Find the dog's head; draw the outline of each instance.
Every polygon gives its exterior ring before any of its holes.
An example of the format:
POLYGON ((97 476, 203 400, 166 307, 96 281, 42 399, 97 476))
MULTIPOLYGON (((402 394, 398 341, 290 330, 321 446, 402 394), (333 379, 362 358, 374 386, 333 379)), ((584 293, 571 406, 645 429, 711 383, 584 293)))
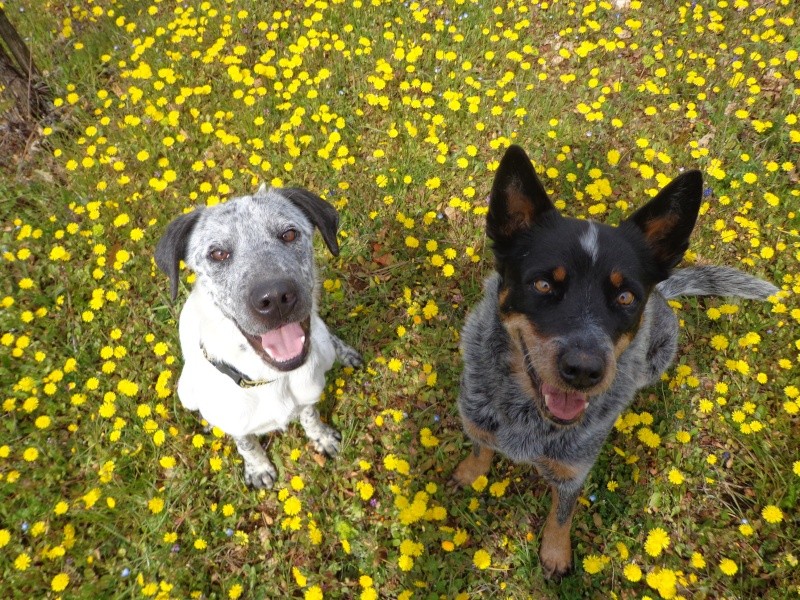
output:
POLYGON ((339 215, 332 206, 314 194, 302 189, 266 189, 263 185, 255 195, 240 197, 210 208, 199 208, 172 221, 157 246, 155 254, 156 263, 170 278, 172 300, 177 294, 181 259, 197 274, 197 285, 202 285, 226 317, 232 320, 262 359, 276 369, 287 371, 298 367, 306 360, 310 339, 310 320, 314 302, 316 275, 312 242, 314 227, 319 229, 328 248, 336 256, 339 250, 336 235, 339 215))
POLYGON ((512 145, 501 161, 494 180, 487 219, 487 235, 493 242, 497 270, 501 279, 498 302, 501 320, 516 348, 517 363, 513 367, 521 384, 526 388, 544 417, 563 426, 579 421, 590 402, 609 388, 615 377, 617 358, 624 352, 638 330, 649 294, 657 283, 667 278, 672 268, 682 259, 698 214, 702 193, 702 177, 698 171, 683 173, 666 186, 660 193, 617 227, 562 216, 553 205, 523 149, 512 145))

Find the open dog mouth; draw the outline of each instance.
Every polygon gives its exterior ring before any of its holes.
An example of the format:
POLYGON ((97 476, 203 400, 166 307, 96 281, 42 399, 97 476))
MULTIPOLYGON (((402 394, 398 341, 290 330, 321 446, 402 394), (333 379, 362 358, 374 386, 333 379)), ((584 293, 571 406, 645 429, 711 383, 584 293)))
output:
POLYGON ((242 332, 248 341, 260 357, 270 366, 281 371, 290 371, 299 367, 305 362, 310 344, 310 316, 303 321, 287 323, 258 336, 242 332))
POLYGON ((541 381, 530 360, 530 354, 522 336, 518 336, 522 347, 526 372, 534 387, 539 393, 538 400, 544 404, 542 412, 551 420, 562 425, 569 425, 579 420, 588 406, 589 398, 587 394, 575 391, 566 391, 541 381))
POLYGON ((561 422, 566 423, 571 423, 578 419, 583 413, 588 405, 588 395, 578 392, 568 392, 543 383, 540 388, 546 406, 550 413, 561 422))

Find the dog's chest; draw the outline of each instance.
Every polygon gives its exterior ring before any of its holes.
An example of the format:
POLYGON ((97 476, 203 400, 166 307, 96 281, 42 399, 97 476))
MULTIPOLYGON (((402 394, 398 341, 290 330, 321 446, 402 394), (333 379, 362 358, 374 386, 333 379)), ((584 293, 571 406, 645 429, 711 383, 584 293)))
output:
POLYGON ((335 350, 324 322, 316 315, 312 316, 310 350, 306 362, 302 366, 289 372, 280 372, 267 366, 248 345, 235 326, 222 316, 214 306, 204 302, 204 297, 193 293, 187 301, 181 314, 180 329, 184 366, 178 385, 178 395, 183 405, 190 410, 198 410, 209 423, 234 436, 265 433, 284 428, 295 418, 303 407, 317 402, 325 386, 325 372, 334 364, 335 350), (251 387, 240 387, 232 378, 218 370, 209 359, 228 364, 249 379, 260 383, 251 387))

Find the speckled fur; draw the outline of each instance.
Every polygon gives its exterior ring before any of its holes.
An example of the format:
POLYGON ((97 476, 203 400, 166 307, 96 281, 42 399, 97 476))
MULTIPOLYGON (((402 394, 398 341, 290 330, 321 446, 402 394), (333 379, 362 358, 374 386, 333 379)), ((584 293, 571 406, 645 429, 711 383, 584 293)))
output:
POLYGON ((494 451, 516 462, 533 465, 551 487, 553 504, 543 531, 540 556, 545 576, 563 576, 572 565, 569 531, 576 502, 585 480, 618 416, 630 405, 639 389, 657 382, 674 360, 678 343, 679 321, 666 300, 677 296, 710 294, 764 299, 778 290, 771 284, 731 268, 710 266, 671 271, 683 256, 700 204, 702 181, 698 171, 680 176, 617 228, 559 216, 522 149, 512 145, 499 165, 490 199, 486 233, 494 242, 497 271, 486 279, 483 298, 470 312, 462 331, 461 346, 464 361, 458 405, 466 433, 473 443, 472 454, 462 461, 452 476, 455 482, 465 486, 489 469, 494 451), (544 403, 541 382, 574 390, 556 366, 558 355, 577 340, 604 357, 603 377, 592 387, 587 386, 585 410, 569 423, 553 419, 544 403), (615 291, 606 296, 609 285, 636 293, 629 316, 616 318, 629 307, 614 306, 615 291))
POLYGON ((244 461, 246 484, 259 488, 272 487, 277 473, 259 442, 259 435, 286 428, 289 422, 299 420, 316 450, 332 456, 339 451, 340 434, 321 421, 315 406, 325 385, 325 374, 336 358, 346 366, 358 366, 363 362, 359 353, 329 331, 317 312, 319 289, 314 258, 313 237, 316 225, 332 253, 337 254, 336 230, 338 219, 334 208, 309 192, 297 189, 267 189, 262 186, 255 195, 239 197, 210 208, 199 208, 172 221, 156 250, 156 263, 170 276, 172 297, 177 295, 180 259, 196 273, 197 280, 181 312, 179 328, 184 365, 178 384, 178 395, 185 408, 198 411, 211 424, 232 436, 244 461), (308 323, 308 351, 303 363, 287 371, 267 363, 248 341, 245 334, 258 338, 270 328, 282 326, 284 321, 308 323), (289 315, 282 314, 270 325, 253 308, 249 295, 255 287, 275 280, 292 280, 297 300, 289 315), (229 376, 222 373, 211 361, 228 365, 251 380, 269 383, 246 388, 238 386, 229 376), (224 261, 210 259, 210 252, 221 248, 230 254, 224 261), (298 234, 289 244, 281 237, 289 228, 298 234))

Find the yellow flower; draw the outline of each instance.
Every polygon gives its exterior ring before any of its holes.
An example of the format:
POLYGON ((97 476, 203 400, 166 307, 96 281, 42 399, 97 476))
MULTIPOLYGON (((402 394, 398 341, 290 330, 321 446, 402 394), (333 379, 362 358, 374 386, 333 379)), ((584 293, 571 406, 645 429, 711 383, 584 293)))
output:
POLYGON ((307 585, 307 578, 303 574, 297 567, 292 567, 292 573, 294 578, 299 587, 304 587, 307 585))
POLYGON ((228 596, 231 600, 236 600, 242 595, 243 589, 242 584, 235 584, 229 589, 228 596))
POLYGON ((304 600, 322 600, 324 596, 321 588, 315 585, 309 588, 306 591, 304 595, 304 600))
POLYGON ((406 539, 401 542, 399 550, 403 554, 414 557, 420 557, 425 547, 421 543, 415 542, 411 540, 406 539))
POLYGON ((402 554, 398 560, 398 565, 401 570, 402 571, 406 572, 412 569, 414 564, 414 559, 408 555, 402 554))
POLYGON ((583 567, 585 571, 589 574, 595 574, 601 571, 605 565, 608 559, 604 560, 605 557, 600 556, 592 554, 584 558, 583 563, 583 567))
POLYGON ((694 552, 691 557, 691 563, 693 567, 697 569, 701 569, 706 566, 706 562, 702 554, 698 552, 694 552))
POLYGON ((374 487, 370 483, 366 482, 360 482, 356 485, 358 490, 361 498, 365 501, 369 500, 374 494, 374 487))
POLYGON ((51 589, 56 592, 60 592, 64 590, 68 586, 70 579, 68 574, 62 572, 53 577, 51 584, 51 589))
POLYGON ((477 568, 482 570, 488 568, 491 564, 491 557, 488 552, 482 549, 479 549, 474 553, 473 558, 473 563, 477 568))
POLYGON ((502 497, 505 493, 507 486, 510 484, 510 480, 507 478, 499 482, 496 482, 491 485, 489 490, 491 495, 494 497, 502 497))
POLYGON ((656 557, 660 555, 662 551, 666 549, 670 543, 668 533, 661 528, 653 528, 648 534, 645 544, 645 551, 651 556, 656 557))
POLYGON ((15 558, 14 565, 17 570, 22 571, 27 570, 31 563, 30 556, 26 553, 21 553, 15 558))
POLYGON ((300 511, 302 507, 300 500, 297 497, 291 496, 284 503, 283 509, 285 513, 290 516, 297 515, 300 511))
POLYGON ((684 477, 682 473, 676 468, 672 468, 668 474, 668 478, 671 483, 675 485, 681 485, 684 481, 684 477))
POLYGON ((724 350, 729 347, 729 342, 727 338, 723 335, 718 334, 712 337, 710 342, 712 347, 716 350, 724 350))
POLYGON ((473 481, 471 486, 474 490, 478 492, 482 492, 486 487, 488 483, 487 476, 481 475, 473 481))
POLYGON ((762 517, 769 523, 773 524, 781 522, 783 519, 783 514, 780 508, 774 505, 767 505, 762 511, 762 517))
POLYGON ((11 538, 10 532, 6 529, 0 529, 0 548, 6 546, 9 542, 11 538))
POLYGON ((163 510, 164 506, 164 500, 159 497, 155 497, 148 501, 148 507, 150 511, 154 514, 158 514, 163 510))
POLYGON ((642 576, 642 572, 640 567, 636 564, 630 563, 625 566, 623 570, 623 574, 625 578, 632 582, 637 582, 641 580, 642 576))
POLYGON ((738 571, 738 566, 732 559, 725 558, 720 561, 719 566, 720 570, 727 576, 731 576, 735 575, 738 571))

